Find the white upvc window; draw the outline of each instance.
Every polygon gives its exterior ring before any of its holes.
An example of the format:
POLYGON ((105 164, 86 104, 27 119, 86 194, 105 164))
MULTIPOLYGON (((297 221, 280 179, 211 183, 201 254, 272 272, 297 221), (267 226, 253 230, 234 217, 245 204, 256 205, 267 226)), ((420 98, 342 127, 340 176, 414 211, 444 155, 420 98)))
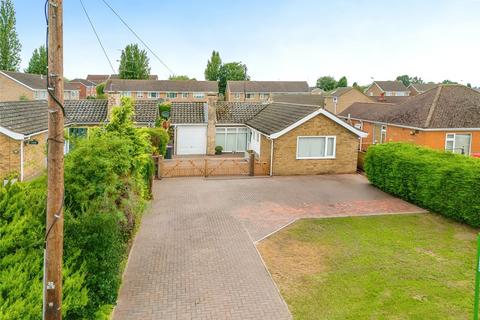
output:
POLYGON ((386 91, 385 94, 385 96, 395 96, 395 93, 391 91, 386 91))
POLYGON ((449 152, 457 153, 461 154, 470 155, 471 141, 471 134, 467 133, 458 134, 456 133, 447 133, 446 135, 445 146, 445 150, 449 152))
POLYGON ((240 93, 235 93, 234 96, 234 100, 240 100, 240 93))
POLYGON ((263 100, 267 100, 269 98, 269 94, 267 93, 260 93, 260 99, 263 100))
POLYGON ((166 95, 167 98, 172 99, 173 99, 177 98, 177 93, 175 92, 167 92, 166 95))
POLYGON ((159 93, 154 91, 150 91, 148 94, 148 97, 151 99, 157 99, 159 97, 159 93))
POLYGON ((181 97, 185 99, 188 98, 189 94, 188 92, 187 92, 182 92, 181 96, 183 96, 181 97))
POLYGON ((122 96, 127 97, 131 97, 131 91, 123 91, 122 94, 122 96))
POLYGON ((297 136, 297 150, 296 159, 334 159, 336 151, 336 136, 297 136))
POLYGON ((193 94, 193 98, 200 99, 206 98, 205 97, 205 93, 201 92, 194 92, 193 94))
POLYGON ((384 143, 386 142, 387 134, 387 127, 386 125, 382 125, 381 127, 380 134, 380 143, 384 143))
POLYGON ((254 99, 255 95, 254 93, 246 93, 246 99, 254 99))
POLYGON ((216 146, 222 146, 224 152, 243 152, 247 150, 247 145, 248 129, 245 127, 216 127, 216 146))
POLYGON ((143 98, 143 91, 139 91, 136 93, 136 97, 139 98, 143 98))

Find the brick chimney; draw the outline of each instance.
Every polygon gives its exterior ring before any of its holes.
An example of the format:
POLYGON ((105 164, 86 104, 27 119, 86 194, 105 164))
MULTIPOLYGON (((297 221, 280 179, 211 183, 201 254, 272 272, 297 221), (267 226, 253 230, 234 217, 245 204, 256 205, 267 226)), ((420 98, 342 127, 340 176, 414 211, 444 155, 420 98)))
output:
POLYGON ((217 123, 216 114, 216 106, 217 96, 214 94, 208 94, 207 101, 206 111, 207 119, 207 155, 215 155, 215 149, 216 145, 215 141, 216 135, 216 121, 217 123))
POLYGON ((107 121, 110 121, 113 107, 120 106, 121 104, 121 97, 119 92, 111 92, 113 93, 109 93, 107 97, 107 121))

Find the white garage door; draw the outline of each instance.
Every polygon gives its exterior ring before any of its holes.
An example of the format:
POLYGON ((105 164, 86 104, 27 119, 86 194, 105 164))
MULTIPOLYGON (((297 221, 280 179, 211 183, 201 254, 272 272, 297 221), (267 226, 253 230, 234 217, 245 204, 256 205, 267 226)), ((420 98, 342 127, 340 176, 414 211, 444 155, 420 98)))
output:
POLYGON ((206 154, 207 126, 178 126, 177 128, 176 145, 176 152, 178 155, 201 154, 206 154))

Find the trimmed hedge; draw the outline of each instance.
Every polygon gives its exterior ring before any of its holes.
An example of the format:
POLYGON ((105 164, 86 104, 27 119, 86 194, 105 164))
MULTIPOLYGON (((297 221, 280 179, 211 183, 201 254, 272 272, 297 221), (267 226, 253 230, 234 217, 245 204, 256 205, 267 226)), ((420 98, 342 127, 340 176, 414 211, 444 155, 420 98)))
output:
POLYGON ((476 227, 480 227, 480 160, 466 156, 434 150, 410 144, 400 143, 389 143, 372 146, 367 151, 364 168, 370 182, 382 190, 432 211, 476 227))

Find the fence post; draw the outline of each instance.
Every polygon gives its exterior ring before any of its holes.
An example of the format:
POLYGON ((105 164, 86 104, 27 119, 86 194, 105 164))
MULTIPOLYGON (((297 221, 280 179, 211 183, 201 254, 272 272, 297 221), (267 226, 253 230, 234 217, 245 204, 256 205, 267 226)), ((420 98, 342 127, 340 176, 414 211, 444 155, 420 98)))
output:
POLYGON ((249 155, 249 176, 254 176, 255 174, 255 154, 252 152, 250 152, 249 155))
POLYGON ((160 154, 157 158, 157 167, 156 178, 160 180, 162 179, 162 172, 163 156, 161 155, 160 154))

